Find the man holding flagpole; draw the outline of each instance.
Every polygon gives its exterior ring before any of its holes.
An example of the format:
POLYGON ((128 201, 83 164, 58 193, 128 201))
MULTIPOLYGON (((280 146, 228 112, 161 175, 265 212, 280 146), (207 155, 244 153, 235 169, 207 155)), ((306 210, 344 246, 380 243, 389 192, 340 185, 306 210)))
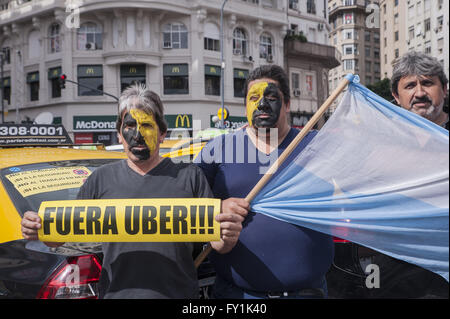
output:
MULTIPOLYGON (((213 293, 216 298, 324 298, 327 294, 325 275, 332 263, 334 252, 332 237, 309 229, 284 222, 250 211, 243 223, 243 227, 237 244, 232 250, 224 254, 212 251, 210 258, 215 267, 217 275, 213 293)), ((224 206, 247 209, 242 201, 263 176, 267 169, 295 138, 299 131, 290 127, 288 119, 290 103, 290 91, 288 77, 281 67, 274 65, 264 65, 252 71, 247 80, 245 88, 246 114, 249 126, 232 134, 219 136, 207 144, 196 159, 196 163, 202 168, 216 198, 221 198, 224 206)), ((278 169, 279 171, 305 148, 317 133, 311 130, 278 169)))
POLYGON ((421 116, 439 125, 448 129, 448 115, 443 109, 447 92, 447 88, 448 80, 441 64, 437 59, 423 53, 416 52, 412 51, 405 54, 394 67, 392 79, 392 94, 397 102, 401 107, 421 116))

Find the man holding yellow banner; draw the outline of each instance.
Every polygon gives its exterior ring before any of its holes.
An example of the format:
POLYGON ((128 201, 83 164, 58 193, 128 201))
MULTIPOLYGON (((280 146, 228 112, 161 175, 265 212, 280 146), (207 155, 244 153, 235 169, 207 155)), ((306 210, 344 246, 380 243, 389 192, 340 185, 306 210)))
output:
POLYGON ((127 159, 102 166, 93 172, 80 189, 76 201, 44 202, 38 212, 25 212, 22 222, 22 232, 25 239, 45 241, 48 246, 60 246, 62 241, 102 241, 104 257, 99 287, 99 298, 198 298, 197 275, 192 256, 194 241, 211 241, 211 245, 218 253, 225 253, 231 250, 237 242, 248 207, 245 201, 240 205, 226 205, 221 213, 220 201, 215 199, 201 170, 194 165, 183 163, 174 164, 170 159, 159 157, 159 145, 164 139, 167 129, 163 114, 163 106, 158 95, 142 86, 136 85, 125 90, 120 98, 117 128, 119 141, 123 144, 127 159))

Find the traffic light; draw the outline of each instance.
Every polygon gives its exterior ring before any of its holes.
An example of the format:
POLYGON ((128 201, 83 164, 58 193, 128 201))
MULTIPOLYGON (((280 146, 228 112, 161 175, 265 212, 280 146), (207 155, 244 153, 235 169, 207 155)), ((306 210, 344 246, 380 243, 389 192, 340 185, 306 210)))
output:
POLYGON ((59 78, 59 85, 61 89, 65 89, 66 76, 65 74, 61 74, 59 78))

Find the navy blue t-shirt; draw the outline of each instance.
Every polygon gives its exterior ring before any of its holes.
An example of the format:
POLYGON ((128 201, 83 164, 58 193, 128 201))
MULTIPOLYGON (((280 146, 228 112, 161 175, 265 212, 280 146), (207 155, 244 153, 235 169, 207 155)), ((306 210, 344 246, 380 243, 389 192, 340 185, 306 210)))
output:
MULTIPOLYGON (((271 218, 262 214, 250 212, 243 224, 243 228, 237 245, 228 254, 219 254, 213 251, 210 255, 210 260, 214 265, 218 276, 227 281, 243 289, 257 291, 291 291, 306 288, 314 288, 322 279, 331 265, 334 254, 334 245, 331 236, 271 218)), ((277 155, 281 154, 298 133, 297 129, 292 128, 274 153, 267 155, 259 151, 249 138, 245 128, 234 133, 220 136, 209 142, 194 161, 202 168, 216 198, 225 199, 232 197, 245 198, 260 179, 265 171, 273 162, 277 155)), ((307 135, 279 169, 278 172, 297 155, 311 140, 318 131, 312 131, 307 135)))

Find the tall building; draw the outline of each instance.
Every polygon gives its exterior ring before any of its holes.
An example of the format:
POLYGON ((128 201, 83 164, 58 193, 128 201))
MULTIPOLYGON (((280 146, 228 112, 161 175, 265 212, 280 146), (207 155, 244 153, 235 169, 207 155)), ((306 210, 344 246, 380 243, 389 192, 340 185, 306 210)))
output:
POLYGON ((406 1, 392 0, 380 0, 380 13, 381 57, 381 67, 382 77, 391 79, 393 66, 399 58, 405 53, 412 50, 425 53, 437 58, 442 64, 448 78, 449 76, 449 54, 448 50, 449 42, 449 1, 439 0, 410 0, 406 1))
MULTIPOLYGON (((292 125, 298 127, 303 127, 323 103, 329 94, 328 85, 328 71, 340 64, 340 56, 338 51, 333 47, 328 44, 328 36, 330 29, 328 22, 328 13, 325 1, 306 0, 308 1, 290 0, 287 14, 288 28, 287 34, 284 45, 285 57, 285 69, 289 72, 291 91, 291 101, 290 105, 292 125)), ((319 127, 324 123, 324 118, 318 124, 319 127)))
MULTIPOLYGON (((365 85, 371 84, 380 80, 381 76, 380 61, 380 41, 379 26, 376 20, 372 21, 366 11, 370 3, 377 6, 378 0, 374 1, 360 0, 328 0, 329 19, 331 26, 331 31, 329 37, 331 45, 335 46, 342 55, 341 66, 333 69, 329 72, 329 85, 331 89, 336 88, 338 84, 345 75, 349 73, 353 73, 359 75, 361 83, 365 85)), ((368 13, 372 12, 369 6, 368 13)))
MULTIPOLYGON (((141 82, 160 95, 163 102, 170 133, 185 128, 191 135, 193 128, 204 129, 215 125, 212 120, 221 106, 221 77, 220 16, 223 0, 148 0, 144 1, 56 0, 48 1, 28 0, 0 0, 0 48, 4 55, 3 88, 7 121, 19 122, 28 118, 33 119, 41 112, 52 112, 55 122, 61 122, 77 141, 115 143, 115 122, 117 103, 114 97, 118 97, 123 89, 134 82, 141 82), (62 89, 57 85, 60 74, 67 75, 66 87, 62 89), (109 94, 102 96, 101 90, 109 94)), ((289 29, 288 16, 295 15, 299 26, 311 24, 304 32, 316 31, 316 36, 310 38, 326 48, 324 42, 326 29, 318 27, 326 21, 320 1, 308 0, 303 14, 291 12, 289 0, 228 0, 223 10, 224 101, 230 115, 226 125, 235 127, 246 122, 243 92, 243 85, 250 70, 260 65, 274 63, 288 68, 295 58, 286 56, 284 39, 289 29)), ((314 110, 325 92, 318 83, 323 81, 323 69, 307 69, 312 77, 303 79, 311 82, 316 98, 309 109, 314 110)))

